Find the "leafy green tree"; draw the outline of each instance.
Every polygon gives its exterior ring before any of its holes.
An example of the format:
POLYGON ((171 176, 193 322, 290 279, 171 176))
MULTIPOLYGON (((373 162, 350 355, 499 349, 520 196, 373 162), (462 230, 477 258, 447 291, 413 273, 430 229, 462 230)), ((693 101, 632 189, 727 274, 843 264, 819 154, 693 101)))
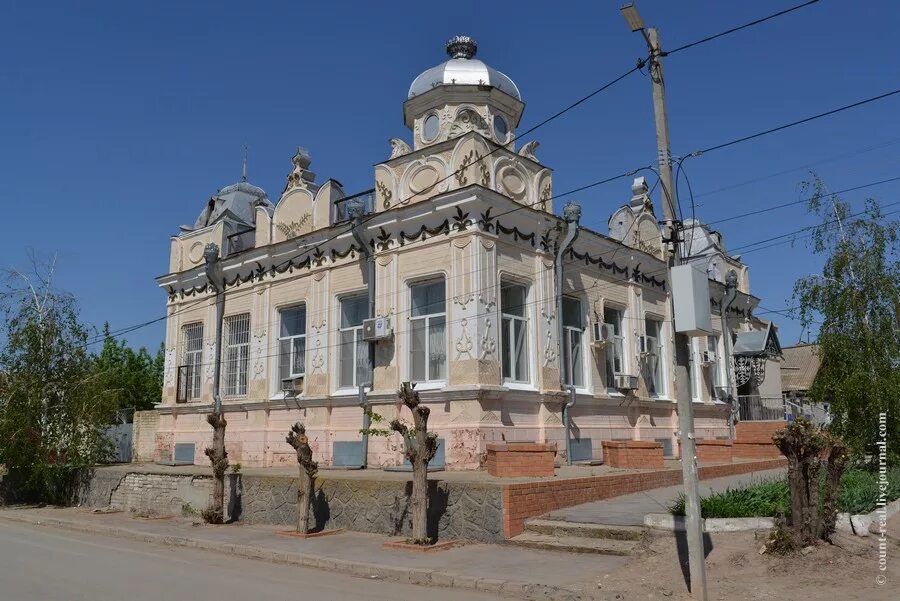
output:
MULTIPOLYGON (((817 176, 806 185, 812 190, 808 210, 823 221, 813 229, 812 244, 814 252, 826 256, 822 274, 801 278, 795 284, 794 295, 802 325, 807 328, 821 322, 817 339, 821 365, 810 392, 814 401, 829 404, 833 420, 831 427, 856 454, 872 453, 878 437, 879 415, 886 412, 889 438, 900 439, 900 290, 900 261, 898 257, 898 221, 888 219, 875 199, 866 199, 863 211, 852 212, 850 204, 829 193, 817 176)), ((900 447, 893 445, 895 455, 900 447)))
POLYGON ((108 458, 111 447, 104 430, 113 420, 117 407, 115 398, 87 348, 89 331, 79 320, 76 303, 70 295, 55 291, 52 286, 53 266, 41 267, 34 262, 33 272, 11 271, 4 287, 0 292, 0 306, 5 315, 4 332, 5 343, 0 352, 0 458, 8 471, 4 486, 19 498, 61 502, 70 501, 82 476, 95 464, 108 458))
POLYGON ((142 346, 136 353, 125 341, 114 338, 110 333, 109 324, 105 323, 102 331, 103 345, 96 359, 98 370, 103 373, 116 397, 119 409, 131 408, 138 410, 152 409, 161 400, 164 359, 164 345, 161 344, 155 355, 151 355, 146 348, 142 346))

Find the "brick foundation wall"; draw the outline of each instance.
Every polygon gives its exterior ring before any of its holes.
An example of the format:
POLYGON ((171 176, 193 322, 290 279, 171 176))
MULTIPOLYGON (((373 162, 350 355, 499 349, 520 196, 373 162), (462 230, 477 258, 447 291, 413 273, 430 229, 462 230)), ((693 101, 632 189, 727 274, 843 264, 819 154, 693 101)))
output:
POLYGON ((773 443, 759 443, 735 441, 733 447, 733 455, 735 458, 752 459, 777 458, 782 456, 778 448, 773 443))
POLYGON ((489 443, 487 447, 486 471, 491 475, 498 477, 554 477, 554 459, 556 452, 556 446, 551 444, 533 443, 489 443))
POLYGON ((736 441, 745 443, 772 444, 772 436, 776 431, 784 429, 788 423, 783 420, 775 420, 773 421, 742 421, 736 424, 735 431, 735 435, 736 441))
POLYGON ((743 421, 736 424, 736 437, 733 447, 733 456, 737 458, 755 459, 774 458, 781 458, 781 453, 772 441, 772 435, 776 432, 785 428, 788 422, 782 420, 773 420, 771 421, 743 421))
MULTIPOLYGON (((682 484, 682 469, 664 469, 659 471, 535 482, 508 484, 503 486, 503 534, 508 539, 523 532, 526 520, 552 511, 585 503, 661 487, 682 484)), ((719 465, 703 466, 699 467, 699 476, 701 480, 786 467, 786 458, 719 465)))
POLYGON ((695 441, 696 456, 698 463, 712 464, 727 463, 732 462, 734 455, 733 450, 733 443, 731 440, 709 439, 699 439, 695 441))
POLYGON ((629 441, 602 441, 604 463, 611 467, 631 469, 663 469, 664 461, 662 443, 647 441, 627 440, 629 441))

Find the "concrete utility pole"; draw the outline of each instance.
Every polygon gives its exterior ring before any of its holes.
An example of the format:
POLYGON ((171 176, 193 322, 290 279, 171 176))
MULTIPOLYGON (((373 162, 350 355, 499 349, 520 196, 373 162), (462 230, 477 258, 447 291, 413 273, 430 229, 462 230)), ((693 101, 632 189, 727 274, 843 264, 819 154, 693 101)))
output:
MULTIPOLYGON (((694 409, 688 384, 690 361, 690 340, 686 335, 674 333, 675 382, 683 479, 685 492, 686 535, 692 596, 700 601, 707 601, 705 554, 699 496, 699 476, 696 458, 694 428, 694 409)), ((633 32, 640 31, 644 37, 650 52, 648 63, 652 84, 660 179, 663 190, 663 211, 668 239, 672 244, 673 251, 668 257, 669 269, 679 263, 680 251, 676 218, 676 201, 670 149, 662 58, 664 54, 661 47, 659 32, 656 28, 646 28, 633 2, 620 7, 622 14, 633 32)), ((674 304, 671 313, 674 318, 674 304)))

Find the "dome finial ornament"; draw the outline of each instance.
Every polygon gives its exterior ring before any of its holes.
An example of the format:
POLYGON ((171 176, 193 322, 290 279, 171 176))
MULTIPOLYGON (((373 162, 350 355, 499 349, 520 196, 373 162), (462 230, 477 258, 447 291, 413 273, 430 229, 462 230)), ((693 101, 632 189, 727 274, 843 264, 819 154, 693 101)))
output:
POLYGON ((477 54, 477 43, 472 37, 459 35, 453 37, 447 42, 446 49, 448 55, 454 59, 471 59, 477 54))

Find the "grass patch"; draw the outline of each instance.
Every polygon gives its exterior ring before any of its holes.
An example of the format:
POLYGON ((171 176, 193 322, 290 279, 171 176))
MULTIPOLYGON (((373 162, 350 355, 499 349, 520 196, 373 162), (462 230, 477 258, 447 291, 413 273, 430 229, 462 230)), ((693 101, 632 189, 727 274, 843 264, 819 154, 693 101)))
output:
MULTIPOLYGON (((787 478, 760 482, 746 487, 732 488, 701 498, 701 513, 703 518, 776 517, 789 512, 789 492, 787 478)), ((860 468, 850 468, 842 476, 837 511, 855 514, 868 513, 874 510, 879 496, 877 471, 860 468)), ((887 501, 891 501, 900 498, 900 466, 888 470, 888 477, 887 501)), ((682 493, 669 508, 670 513, 680 516, 684 514, 685 499, 682 493)))

